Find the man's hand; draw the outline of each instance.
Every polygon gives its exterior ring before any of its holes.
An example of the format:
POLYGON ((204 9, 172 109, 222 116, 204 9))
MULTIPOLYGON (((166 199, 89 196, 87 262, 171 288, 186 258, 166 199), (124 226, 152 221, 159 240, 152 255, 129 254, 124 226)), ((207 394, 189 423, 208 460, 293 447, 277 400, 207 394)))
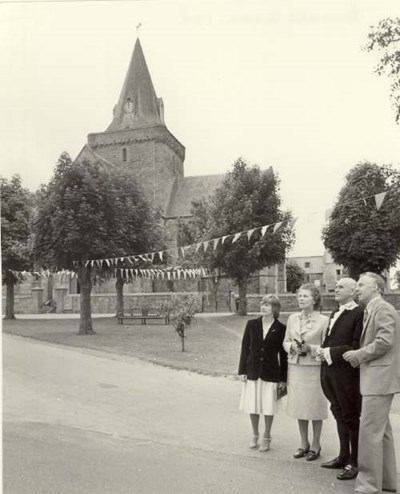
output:
POLYGON ((280 389, 284 390, 286 387, 287 386, 285 382, 279 382, 277 386, 280 389))
POLYGON ((321 361, 325 361, 325 353, 323 348, 319 347, 316 351, 316 358, 317 358, 321 361))
POLYGON ((344 361, 345 360, 350 363, 353 368, 359 367, 360 364, 357 356, 357 352, 353 350, 349 351, 343 354, 344 361))

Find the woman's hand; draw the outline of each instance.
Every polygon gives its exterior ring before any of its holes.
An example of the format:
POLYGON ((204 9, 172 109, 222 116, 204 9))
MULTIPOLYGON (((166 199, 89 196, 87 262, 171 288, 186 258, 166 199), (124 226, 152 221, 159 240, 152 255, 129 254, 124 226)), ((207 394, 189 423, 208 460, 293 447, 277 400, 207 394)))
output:
POLYGON ((292 343, 291 347, 291 351, 296 354, 299 354, 303 352, 302 348, 297 344, 296 343, 292 343))
POLYGON ((305 343, 303 343, 301 347, 301 351, 306 353, 311 351, 311 348, 309 344, 305 343))

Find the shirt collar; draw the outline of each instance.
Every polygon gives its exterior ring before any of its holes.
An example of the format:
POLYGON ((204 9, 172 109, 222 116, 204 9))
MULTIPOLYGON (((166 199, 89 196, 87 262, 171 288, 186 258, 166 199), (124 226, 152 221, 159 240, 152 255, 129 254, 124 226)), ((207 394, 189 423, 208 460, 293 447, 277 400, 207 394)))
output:
POLYGON ((353 300, 345 304, 339 305, 339 312, 341 312, 345 310, 352 310, 357 307, 358 307, 358 304, 353 300))

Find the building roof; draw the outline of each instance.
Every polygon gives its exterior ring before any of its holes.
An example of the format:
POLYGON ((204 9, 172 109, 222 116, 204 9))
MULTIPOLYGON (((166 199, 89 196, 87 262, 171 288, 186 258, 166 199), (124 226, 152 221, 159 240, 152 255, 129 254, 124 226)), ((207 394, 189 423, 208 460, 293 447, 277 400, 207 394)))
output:
POLYGON ((194 200, 208 199, 222 183, 226 175, 207 175, 203 176, 179 177, 175 181, 171 191, 169 204, 167 206, 164 217, 168 218, 187 217, 192 216, 191 212, 193 199, 194 200))
POLYGON ((107 129, 107 131, 130 129, 146 126, 163 125, 163 106, 161 98, 158 99, 155 91, 139 39, 137 39, 121 93, 117 104, 114 110, 113 120, 107 129))
POLYGON ((103 164, 109 166, 114 167, 115 165, 100 155, 95 152, 94 151, 88 144, 85 144, 84 146, 77 156, 74 161, 77 162, 81 162, 85 161, 102 163, 103 164))

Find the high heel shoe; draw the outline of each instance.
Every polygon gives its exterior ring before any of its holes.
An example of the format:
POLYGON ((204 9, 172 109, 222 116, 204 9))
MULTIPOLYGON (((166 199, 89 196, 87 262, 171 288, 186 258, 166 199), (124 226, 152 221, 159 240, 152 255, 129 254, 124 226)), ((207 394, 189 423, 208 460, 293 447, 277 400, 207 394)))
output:
POLYGON ((269 438, 263 437, 262 440, 259 450, 261 452, 265 452, 270 450, 270 444, 272 439, 270 436, 269 438))
POLYGON ((307 455, 306 458, 307 461, 313 461, 319 458, 321 451, 321 446, 318 451, 310 450, 307 455))
POLYGON ((252 438, 251 443, 250 441, 249 447, 250 449, 254 449, 257 448, 258 444, 259 435, 253 435, 252 438))
POLYGON ((309 453, 310 449, 310 445, 308 445, 307 448, 298 448, 294 454, 293 457, 297 459, 305 456, 309 453))

